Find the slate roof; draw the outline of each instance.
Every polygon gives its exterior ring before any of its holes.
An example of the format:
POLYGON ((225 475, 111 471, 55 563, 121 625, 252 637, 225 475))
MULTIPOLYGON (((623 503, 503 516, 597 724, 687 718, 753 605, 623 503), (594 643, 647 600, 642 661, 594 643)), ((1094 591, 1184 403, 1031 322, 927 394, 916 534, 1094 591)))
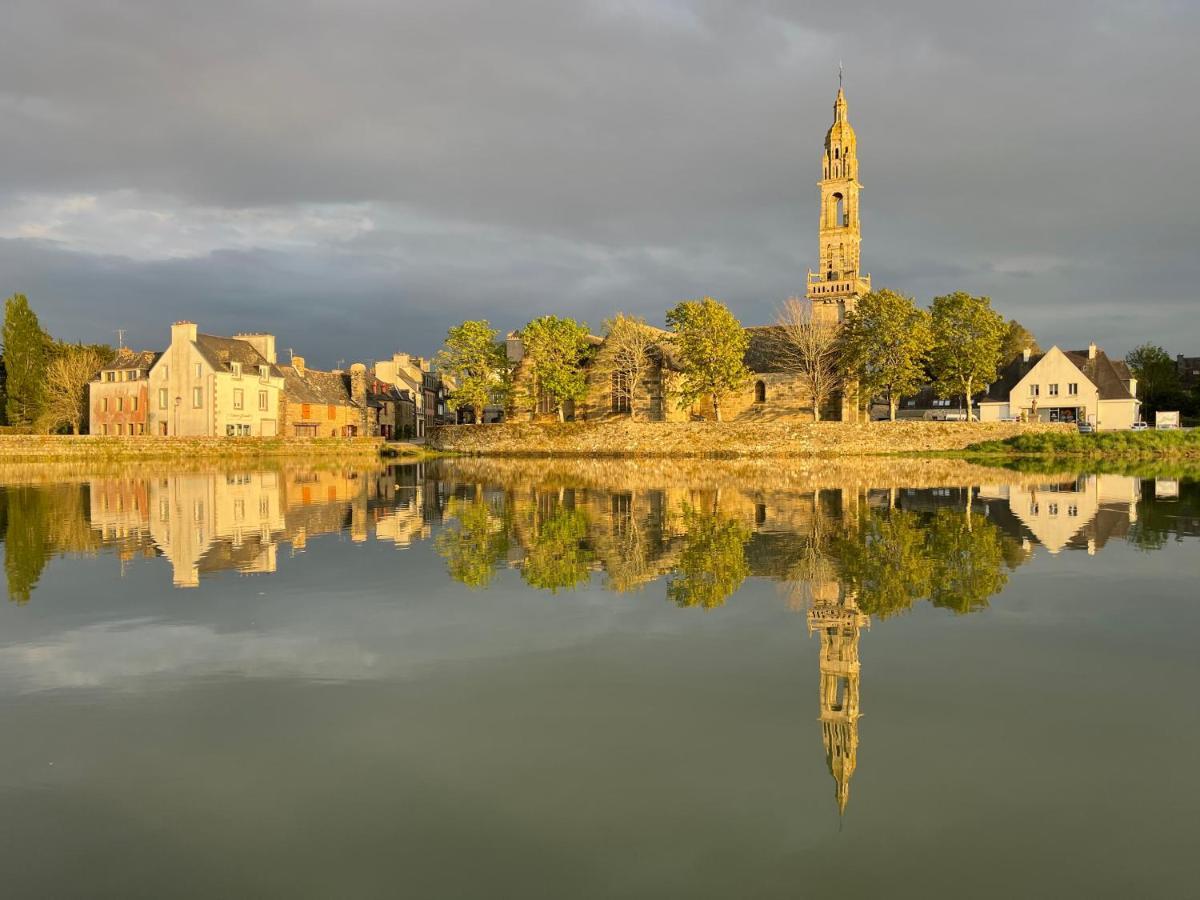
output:
MULTIPOLYGON (((1090 381, 1097 387, 1100 400, 1134 399, 1129 390, 1130 373, 1124 361, 1112 361, 1103 350, 1097 349, 1095 359, 1089 359, 1088 349, 1080 351, 1061 351, 1080 371, 1090 381)), ((1013 389, 1047 354, 1038 354, 1025 361, 1022 355, 1016 356, 1009 364, 1002 368, 999 376, 982 398, 982 402, 1008 402, 1013 389)))
POLYGON ((284 379, 284 396, 289 402, 325 405, 337 405, 356 406, 351 397, 348 377, 345 373, 320 371, 306 368, 301 375, 293 365, 283 365, 278 368, 284 379))
POLYGON ((146 350, 136 351, 126 348, 119 352, 111 365, 105 367, 106 369, 121 370, 149 370, 161 355, 160 351, 146 350))
POLYGON ((233 338, 204 334, 197 334, 195 343, 200 352, 213 367, 221 371, 230 371, 232 362, 240 362, 244 370, 255 370, 262 365, 269 366, 271 376, 281 377, 280 367, 271 364, 247 341, 233 338))

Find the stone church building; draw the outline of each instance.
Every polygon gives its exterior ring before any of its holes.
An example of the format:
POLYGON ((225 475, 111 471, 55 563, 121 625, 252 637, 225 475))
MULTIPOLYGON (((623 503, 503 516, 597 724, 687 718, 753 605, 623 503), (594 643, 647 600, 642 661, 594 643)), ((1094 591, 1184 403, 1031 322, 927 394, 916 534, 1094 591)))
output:
MULTIPOLYGON (((870 276, 862 273, 860 265, 861 243, 857 141, 849 121, 844 93, 840 84, 834 106, 834 119, 825 137, 821 162, 818 270, 808 272, 806 294, 815 321, 835 325, 843 322, 861 296, 871 291, 870 276)), ((633 389, 617 374, 601 367, 589 370, 587 398, 577 403, 567 403, 562 411, 564 419, 594 421, 626 417, 633 413, 642 421, 682 421, 712 417, 711 403, 702 399, 688 409, 680 409, 671 392, 671 382, 680 370, 672 357, 668 331, 652 329, 660 338, 649 352, 650 362, 640 385, 633 389)), ((778 420, 811 421, 814 415, 806 387, 785 363, 780 327, 771 325, 748 327, 749 343, 743 362, 752 374, 742 389, 722 402, 722 418, 726 421, 778 420)), ((517 420, 554 420, 560 413, 538 390, 518 331, 507 336, 508 357, 513 366, 516 399, 512 412, 517 420)), ((855 420, 861 413, 853 395, 836 397, 821 419, 855 420)), ((589 336, 593 356, 602 352, 604 338, 589 336)))

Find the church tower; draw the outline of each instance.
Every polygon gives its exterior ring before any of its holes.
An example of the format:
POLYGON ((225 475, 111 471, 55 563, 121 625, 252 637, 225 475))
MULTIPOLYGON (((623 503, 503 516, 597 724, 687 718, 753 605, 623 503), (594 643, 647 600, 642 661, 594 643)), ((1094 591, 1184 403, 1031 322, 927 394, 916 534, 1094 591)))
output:
POLYGON ((812 301, 815 314, 820 321, 841 322, 854 307, 857 298, 871 290, 870 277, 861 273, 860 262, 861 237, 859 211, 859 196, 862 186, 857 179, 859 165, 855 132, 848 121, 847 106, 839 74, 839 86, 834 107, 834 120, 826 135, 822 160, 822 178, 818 183, 821 194, 819 233, 819 269, 808 273, 807 298, 812 301))

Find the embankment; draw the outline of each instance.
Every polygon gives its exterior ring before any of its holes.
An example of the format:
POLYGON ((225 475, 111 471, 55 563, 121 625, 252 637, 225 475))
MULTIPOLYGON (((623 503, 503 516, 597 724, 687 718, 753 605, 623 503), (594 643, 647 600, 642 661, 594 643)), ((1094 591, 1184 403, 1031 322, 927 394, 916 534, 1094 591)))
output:
POLYGON ((284 457, 331 459, 375 460, 379 458, 384 442, 378 438, 206 438, 138 436, 134 437, 43 435, 1 435, 0 440, 0 463, 88 461, 99 462, 153 460, 189 461, 198 459, 243 460, 284 457))
POLYGON ((860 456, 927 451, 960 451, 981 441, 997 441, 1023 434, 1069 430, 1071 426, 1040 424, 903 421, 849 424, 831 423, 736 422, 730 423, 696 422, 679 423, 623 422, 522 423, 446 426, 433 430, 428 443, 437 450, 473 455, 560 457, 729 457, 860 456))
POLYGON ((1081 434, 1073 430, 1055 433, 1025 433, 1002 439, 995 438, 971 445, 968 450, 976 453, 1018 457, 1079 458, 1110 460, 1179 460, 1200 463, 1200 430, 1120 431, 1081 434))

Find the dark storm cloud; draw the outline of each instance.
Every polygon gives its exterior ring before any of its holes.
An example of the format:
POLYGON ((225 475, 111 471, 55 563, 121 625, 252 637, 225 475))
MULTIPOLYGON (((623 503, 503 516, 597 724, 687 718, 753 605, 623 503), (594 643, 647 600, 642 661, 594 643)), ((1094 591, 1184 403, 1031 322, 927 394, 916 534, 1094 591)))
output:
POLYGON ((1150 338, 1179 353, 1200 346, 1195 312, 1198 181, 1190 170, 1200 139, 1196 11, 1185 3, 892 3, 654 2, 160 3, 9 1, 0 42, 0 126, 5 136, 0 178, 0 290, 26 290, 51 327, 64 332, 95 323, 97 340, 118 323, 135 330, 143 343, 160 343, 170 318, 187 315, 213 330, 269 327, 313 358, 350 358, 434 348, 447 324, 468 314, 509 328, 540 312, 564 310, 597 325, 617 308, 641 312, 655 321, 677 299, 709 292, 728 300, 745 321, 764 321, 781 298, 799 290, 816 253, 816 169, 841 57, 863 165, 864 264, 876 281, 927 299, 953 288, 985 293, 1048 340, 1077 345, 1093 337, 1117 352, 1150 338), (39 207, 74 194, 101 198, 85 222, 73 212, 38 217, 39 207), (321 209, 356 204, 369 227, 328 226, 321 209), (138 216, 110 212, 109 194, 141 198, 138 216), (301 223, 280 240, 281 221, 301 223))

